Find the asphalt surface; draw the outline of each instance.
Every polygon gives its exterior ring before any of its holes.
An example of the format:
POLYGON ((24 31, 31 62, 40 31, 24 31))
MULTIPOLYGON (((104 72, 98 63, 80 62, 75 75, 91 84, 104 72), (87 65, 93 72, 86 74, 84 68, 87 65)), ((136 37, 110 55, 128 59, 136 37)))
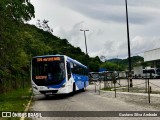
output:
MULTIPOLYGON (((132 102, 132 94, 130 94, 129 98, 131 99, 127 102, 126 99, 121 99, 121 97, 114 98, 114 92, 102 92, 101 91, 100 96, 98 90, 95 94, 95 87, 94 85, 90 85, 85 92, 79 92, 72 96, 68 95, 52 96, 48 98, 46 98, 43 96, 34 96, 32 106, 30 107, 30 111, 41 111, 43 117, 39 118, 33 118, 33 120, 85 120, 159 120, 160 118, 160 117, 135 117, 135 115, 138 111, 138 113, 142 112, 142 114, 146 114, 149 112, 159 111, 160 109, 148 104, 146 101, 144 104, 143 100, 137 104, 136 102, 132 102), (60 115, 55 117, 54 116, 55 112, 53 111, 59 111, 60 115), (69 114, 71 114, 71 117, 68 117, 69 114), (129 111, 135 111, 130 113, 129 111), (125 115, 126 117, 125 117, 121 115, 125 115), (126 115, 129 115, 129 117, 127 116, 126 115)), ((137 99, 135 100, 139 101, 139 97, 143 95, 138 95, 137 99)), ((122 95, 118 94, 116 95, 120 96, 122 95)), ((127 94, 126 94, 122 96, 127 96, 127 94)), ((135 97, 133 94, 133 98, 135 99, 135 97)), ((159 103, 156 104, 160 104, 160 101, 159 103)))

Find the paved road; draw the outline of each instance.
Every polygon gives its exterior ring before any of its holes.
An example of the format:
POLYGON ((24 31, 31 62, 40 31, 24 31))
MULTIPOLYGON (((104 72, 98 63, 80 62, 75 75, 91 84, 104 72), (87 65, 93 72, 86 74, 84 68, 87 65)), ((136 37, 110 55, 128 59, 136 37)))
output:
MULTIPOLYGON (((89 85, 91 86, 88 86, 86 91, 84 92, 80 92, 76 94, 73 96, 53 96, 47 99, 46 98, 42 96, 38 96, 34 97, 34 99, 33 106, 29 109, 32 111, 76 111, 102 111, 103 114, 103 111, 147 111, 156 111, 156 109, 149 107, 137 105, 130 102, 129 103, 122 100, 122 101, 113 97, 107 97, 107 95, 99 95, 98 91, 96 94, 94 91, 94 85, 89 85)), ((90 112, 88 117, 47 117, 45 118, 43 117, 40 119, 45 120, 98 120, 96 119, 101 120, 134 120, 132 119, 139 120, 156 120, 160 119, 156 117, 113 117, 91 117, 98 113, 94 112, 90 112)), ((39 118, 35 118, 33 119, 39 120, 39 118)), ((111 113, 105 113, 108 114, 113 114, 111 113)))

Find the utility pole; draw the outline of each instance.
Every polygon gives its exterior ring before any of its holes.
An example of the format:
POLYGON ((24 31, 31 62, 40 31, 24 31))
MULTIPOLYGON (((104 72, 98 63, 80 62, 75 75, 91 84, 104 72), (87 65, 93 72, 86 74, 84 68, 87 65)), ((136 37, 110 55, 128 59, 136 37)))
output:
MULTIPOLYGON (((130 43, 129 30, 128 16, 127 0, 125 0, 126 8, 126 17, 127 27, 127 31, 128 45, 128 55, 129 67, 128 80, 128 86, 130 81, 130 87, 134 86, 133 85, 132 83, 132 79, 131 76, 132 78, 131 67, 131 58, 130 47, 130 43)), ((129 91, 129 85, 128 87, 128 93, 129 91)))
POLYGON ((88 55, 87 47, 86 36, 85 32, 90 30, 86 29, 86 30, 81 29, 79 30, 84 32, 85 44, 86 51, 86 55, 88 55))
POLYGON ((84 32, 85 44, 86 52, 86 63, 87 67, 89 67, 88 64, 88 58, 87 57, 88 57, 87 44, 86 40, 86 36, 85 32, 90 30, 86 29, 84 30, 82 29, 79 30, 84 32))

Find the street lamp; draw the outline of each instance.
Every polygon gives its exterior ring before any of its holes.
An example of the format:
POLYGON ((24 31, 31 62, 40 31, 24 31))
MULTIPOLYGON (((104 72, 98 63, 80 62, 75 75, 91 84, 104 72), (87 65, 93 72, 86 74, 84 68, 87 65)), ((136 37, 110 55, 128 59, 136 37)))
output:
MULTIPOLYGON (((130 81, 130 87, 134 86, 132 84, 132 82, 131 73, 132 75, 131 70, 131 59, 130 48, 130 44, 129 31, 128 17, 128 11, 127 4, 127 0, 125 0, 126 8, 126 17, 127 27, 127 31, 128 45, 128 53, 129 67, 129 72, 128 76, 130 81)), ((129 91, 129 80, 128 82, 128 93, 129 91)))
POLYGON ((86 51, 86 55, 88 55, 87 48, 86 36, 85 32, 90 30, 86 29, 86 30, 81 29, 79 30, 84 32, 85 44, 86 51))
MULTIPOLYGON (((82 29, 79 30, 84 32, 85 43, 86 53, 87 56, 88 54, 87 47, 86 36, 85 32, 90 30, 86 29, 84 30, 82 29)), ((86 65, 88 66, 88 59, 86 55, 86 65)))

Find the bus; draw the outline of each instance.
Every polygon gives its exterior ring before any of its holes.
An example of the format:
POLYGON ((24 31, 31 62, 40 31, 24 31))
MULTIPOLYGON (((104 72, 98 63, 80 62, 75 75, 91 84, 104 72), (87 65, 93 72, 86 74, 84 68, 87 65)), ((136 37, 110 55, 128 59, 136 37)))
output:
POLYGON ((88 85, 89 85, 88 68, 84 65, 76 60, 73 59, 65 55, 46 55, 42 56, 36 56, 32 58, 31 69, 31 82, 34 96, 35 95, 39 94, 43 94, 47 97, 51 95, 59 94, 63 94, 74 93, 78 90, 83 90, 83 92, 88 85))
POLYGON ((101 73, 97 72, 89 72, 89 77, 90 81, 96 81, 100 80, 100 75, 99 74, 101 73))
POLYGON ((147 69, 143 69, 143 78, 160 78, 160 68, 149 68, 147 69))

